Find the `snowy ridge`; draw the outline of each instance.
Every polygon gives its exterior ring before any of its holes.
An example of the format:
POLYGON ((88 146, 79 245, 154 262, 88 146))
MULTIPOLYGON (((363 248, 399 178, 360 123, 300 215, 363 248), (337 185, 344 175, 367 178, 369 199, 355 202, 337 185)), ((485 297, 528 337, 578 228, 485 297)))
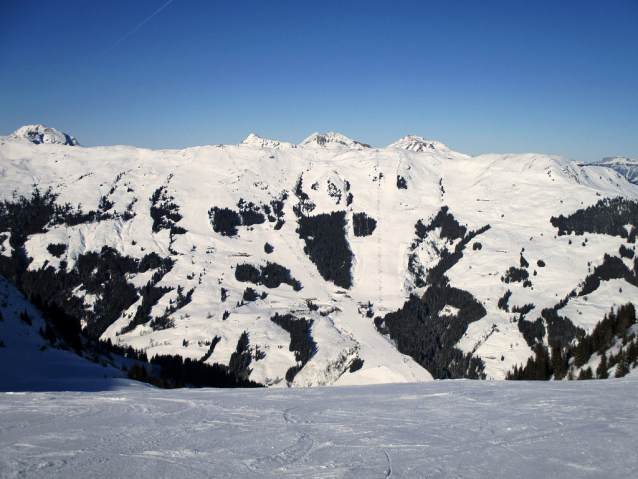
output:
MULTIPOLYGON (((173 267, 156 282, 156 288, 169 288, 149 308, 148 319, 127 329, 144 303, 140 296, 100 333, 100 337, 153 354, 177 354, 197 360, 204 357, 214 336, 221 339, 206 362, 228 364, 243 332, 247 332, 251 355, 249 378, 267 385, 284 385, 287 371, 300 364, 291 348, 291 335, 270 319, 275 313, 308 319, 315 347, 291 385, 341 385, 432 380, 432 374, 380 333, 374 321, 402 308, 411 294, 422 295, 428 290, 427 275, 441 263, 443 252, 463 248, 443 273, 454 290, 466 292, 484 309, 484 315, 463 327, 454 346, 484 362, 486 377, 500 379, 516 365, 524 364, 532 351, 511 312, 498 307, 498 301, 510 290, 509 307, 534 304, 524 320, 533 322, 577 288, 607 255, 618 258, 620 245, 634 246, 624 238, 604 234, 560 235, 549 219, 595 205, 602 197, 638 200, 638 188, 608 168, 581 166, 561 158, 538 154, 469 156, 434 148, 424 151, 394 147, 377 150, 349 144, 340 134, 326 134, 324 144, 299 148, 264 146, 245 144, 156 151, 127 147, 69 148, 51 144, 44 155, 40 146, 14 138, 0 145, 0 199, 11 202, 21 195, 31 198, 34 183, 40 192, 52 191, 57 205, 69 204, 75 212, 95 212, 93 219, 48 225, 43 233, 31 234, 23 244, 33 272, 76 268, 83 255, 100 252, 104 246, 139 261, 152 253, 173 260, 173 267), (342 236, 351 254, 351 286, 347 288, 326 280, 308 246, 318 235, 298 233, 302 218, 326 218, 332 215, 346 222, 342 236), (297 290, 289 283, 266 286, 267 281, 250 282, 237 276, 237 265, 248 264, 257 270, 270 264, 279 265, 302 286, 297 290), (526 269, 531 285, 501 280, 511 267, 526 269), (447 207, 447 227, 434 225, 419 238, 416 224, 428 225, 447 207), (240 218, 234 229, 220 230, 226 218, 240 218), (371 221, 362 232, 357 223, 362 213, 371 221), (256 299, 245 299, 247 287, 257 291, 256 299), (213 225, 215 207, 219 213, 219 224, 213 225), (521 268, 521 253, 529 266, 521 268), (362 368, 351 368, 358 360, 362 368)), ((587 331, 601 318, 601 312, 631 301, 638 304, 638 288, 621 280, 623 286, 603 280, 598 291, 571 300, 559 313, 587 331)), ((453 297, 435 307, 441 321, 460 321, 464 313, 453 297)), ((100 295, 80 286, 74 292, 88 312, 99 311, 100 295)), ((136 288, 145 287, 158 270, 128 271, 125 280, 136 288)), ((10 231, 0 231, 0 248, 4 258, 11 256, 10 231)))
POLYGON ((65 133, 63 133, 53 128, 48 128, 41 124, 37 125, 28 125, 20 128, 10 135, 10 138, 15 139, 25 139, 34 144, 58 144, 70 146, 80 146, 77 140, 73 137, 65 133))

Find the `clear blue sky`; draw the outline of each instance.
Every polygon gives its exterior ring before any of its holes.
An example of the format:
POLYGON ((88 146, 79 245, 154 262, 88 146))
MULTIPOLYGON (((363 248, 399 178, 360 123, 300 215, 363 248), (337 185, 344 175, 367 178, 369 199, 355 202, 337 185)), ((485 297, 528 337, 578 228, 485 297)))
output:
POLYGON ((297 143, 315 131, 334 131, 381 148, 407 134, 418 134, 469 154, 541 151, 587 162, 614 155, 638 158, 638 0, 614 1, 348 1, 257 1, 167 0, 123 0, 43 1, 1 0, 0 11, 0 135, 7 135, 23 125, 42 123, 76 136, 83 146, 126 144, 156 149, 239 142, 252 132, 262 137, 297 143))

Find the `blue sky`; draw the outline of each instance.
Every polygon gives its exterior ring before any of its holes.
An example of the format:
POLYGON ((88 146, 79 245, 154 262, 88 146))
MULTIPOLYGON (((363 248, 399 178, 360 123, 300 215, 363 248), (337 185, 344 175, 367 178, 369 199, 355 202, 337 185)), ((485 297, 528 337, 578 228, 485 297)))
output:
POLYGON ((616 154, 638 159, 638 1, 374 1, 250 1, 144 0, 25 1, 1 0, 0 13, 0 135, 7 135, 25 124, 42 123, 75 136, 85 146, 124 144, 156 149, 239 142, 249 134, 296 143, 315 132, 333 130, 376 147, 384 147, 406 134, 417 134, 468 154, 540 152, 588 162, 616 154))

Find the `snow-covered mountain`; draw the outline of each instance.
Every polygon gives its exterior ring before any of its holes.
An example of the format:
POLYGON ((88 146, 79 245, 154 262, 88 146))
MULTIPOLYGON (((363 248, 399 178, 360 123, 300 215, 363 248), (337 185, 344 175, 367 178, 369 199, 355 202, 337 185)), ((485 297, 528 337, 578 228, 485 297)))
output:
POLYGON ((414 135, 406 135, 397 141, 388 146, 390 147, 411 150, 417 152, 425 152, 429 150, 435 150, 441 152, 446 152, 451 150, 448 147, 442 143, 435 141, 429 141, 420 136, 414 135))
MULTIPOLYGON (((386 148, 374 149, 332 132, 313 135, 297 146, 249 136, 242 144, 155 151, 126 146, 81 148, 60 144, 35 144, 10 137, 0 142, 0 193, 4 202, 0 219, 0 271, 40 304, 62 306, 70 317, 78 319, 87 335, 145 351, 148 356, 170 354, 229 366, 236 375, 269 385, 311 386, 421 381, 449 377, 503 378, 514 366, 526 363, 535 344, 567 344, 591 329, 613 307, 638 300, 634 246, 638 188, 610 168, 578 165, 565 159, 540 154, 467 156, 437 143, 409 135, 386 148)), ((596 368, 601 357, 594 354, 586 365, 596 368)))
POLYGON ((326 133, 320 133, 316 132, 301 142, 297 147, 304 148, 315 148, 338 149, 350 149, 361 150, 370 148, 370 146, 353 140, 333 131, 330 131, 326 133))
POLYGON ((606 157, 599 162, 591 163, 590 166, 600 166, 610 168, 625 176, 629 181, 635 184, 638 184, 638 159, 631 159, 624 157, 606 157))
POLYGON ((275 140, 270 140, 261 138, 255 134, 250 134, 246 139, 241 142, 238 146, 247 146, 257 148, 272 148, 276 149, 289 148, 294 148, 297 146, 288 142, 282 142, 275 140))
POLYGON ((29 125, 21 127, 9 137, 13 139, 24 139, 34 144, 58 144, 72 146, 80 146, 77 140, 73 137, 65 133, 63 133, 53 128, 48 128, 41 124, 37 125, 29 125))

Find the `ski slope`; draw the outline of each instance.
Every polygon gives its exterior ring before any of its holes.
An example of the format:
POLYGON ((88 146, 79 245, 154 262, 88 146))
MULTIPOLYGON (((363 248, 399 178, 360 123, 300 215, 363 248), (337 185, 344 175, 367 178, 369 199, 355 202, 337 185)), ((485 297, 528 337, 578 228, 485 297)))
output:
POLYGON ((0 475, 4 478, 37 478, 134 477, 321 478, 451 477, 474 478, 631 478, 638 474, 635 446, 638 436, 636 378, 611 380, 560 382, 457 381, 327 388, 240 390, 163 390, 130 386, 114 381, 103 391, 0 393, 0 475))

